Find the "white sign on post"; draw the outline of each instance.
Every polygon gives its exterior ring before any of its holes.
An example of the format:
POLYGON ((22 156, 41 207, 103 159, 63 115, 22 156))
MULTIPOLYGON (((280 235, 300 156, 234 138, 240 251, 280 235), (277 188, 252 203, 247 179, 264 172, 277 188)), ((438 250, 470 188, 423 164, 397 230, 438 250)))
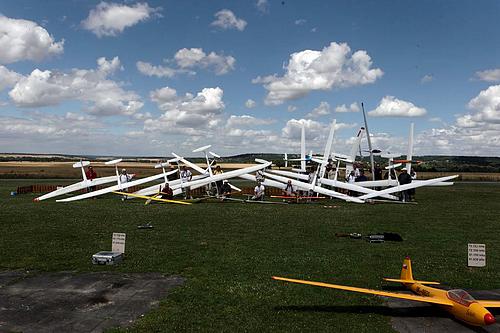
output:
POLYGON ((469 243, 468 246, 468 266, 471 267, 485 267, 486 265, 486 253, 485 244, 475 244, 469 243))
POLYGON ((125 248, 126 234, 124 233, 113 233, 112 238, 112 252, 116 252, 123 253, 125 252, 125 248))

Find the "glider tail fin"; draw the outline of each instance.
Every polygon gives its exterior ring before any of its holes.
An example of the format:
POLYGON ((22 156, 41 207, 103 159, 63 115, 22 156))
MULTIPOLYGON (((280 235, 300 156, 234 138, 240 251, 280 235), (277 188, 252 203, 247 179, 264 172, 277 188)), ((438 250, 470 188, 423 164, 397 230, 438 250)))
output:
POLYGON ((301 162, 301 169, 304 170, 306 169, 306 164, 305 157, 306 159, 305 142, 305 126, 306 125, 302 124, 301 133, 301 158, 300 156, 301 162))
POLYGON ((408 146, 407 159, 409 162, 406 163, 406 168, 409 175, 411 172, 411 166, 412 168, 411 162, 413 158, 413 145, 414 127, 414 123, 411 123, 410 125, 410 129, 408 142, 408 146))
POLYGON ((400 280, 414 280, 413 277, 412 273, 411 260, 409 257, 406 257, 403 262, 400 278, 402 279, 400 280))
POLYGON ((350 160, 354 162, 358 153, 358 152, 363 135, 364 137, 365 132, 365 128, 363 127, 361 127, 357 134, 350 153, 350 160))

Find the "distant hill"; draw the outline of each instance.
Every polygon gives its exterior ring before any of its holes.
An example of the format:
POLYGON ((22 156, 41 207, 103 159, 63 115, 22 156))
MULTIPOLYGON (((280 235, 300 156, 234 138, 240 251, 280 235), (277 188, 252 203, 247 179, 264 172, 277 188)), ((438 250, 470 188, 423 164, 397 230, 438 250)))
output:
MULTIPOLYGON (((412 159, 423 162, 413 166, 416 171, 445 172, 481 172, 485 173, 500 172, 500 157, 457 156, 427 155, 423 156, 416 156, 412 159)), ((66 162, 79 161, 80 159, 97 160, 110 160, 117 157, 113 156, 79 155, 55 154, 32 154, 0 153, 0 162, 17 161, 66 162)), ((271 161, 278 166, 284 166, 283 155, 274 153, 248 153, 237 155, 222 157, 221 162, 226 163, 252 163, 257 158, 263 159, 271 161)), ((165 160, 165 157, 153 156, 148 157, 140 156, 126 156, 123 161, 134 162, 155 163, 161 160, 165 160)), ((199 157, 185 157, 196 163, 202 163, 206 159, 199 157)), ((369 168, 369 156, 364 156, 361 160, 365 167, 369 168)), ((379 157, 375 157, 375 161, 382 164, 388 163, 379 157)), ((299 158, 299 154, 288 154, 289 158, 299 158)), ((300 164, 296 162, 292 164, 300 164)))

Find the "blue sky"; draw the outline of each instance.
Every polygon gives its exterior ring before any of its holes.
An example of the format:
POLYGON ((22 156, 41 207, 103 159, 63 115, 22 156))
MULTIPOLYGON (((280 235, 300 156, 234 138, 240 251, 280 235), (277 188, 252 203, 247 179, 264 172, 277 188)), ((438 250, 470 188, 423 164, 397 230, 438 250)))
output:
POLYGON ((172 150, 186 155, 197 146, 211 143, 220 154, 233 154, 251 152, 295 152, 299 145, 300 126, 305 125, 308 149, 321 152, 333 119, 337 120, 335 151, 346 152, 363 119, 358 104, 364 102, 374 143, 379 149, 405 153, 409 123, 416 123, 416 154, 498 155, 500 148, 500 25, 500 3, 496 1, 256 1, 150 1, 146 2, 52 1, 5 1, 0 4, 0 105, 0 152, 19 152, 128 155, 168 155, 172 150))

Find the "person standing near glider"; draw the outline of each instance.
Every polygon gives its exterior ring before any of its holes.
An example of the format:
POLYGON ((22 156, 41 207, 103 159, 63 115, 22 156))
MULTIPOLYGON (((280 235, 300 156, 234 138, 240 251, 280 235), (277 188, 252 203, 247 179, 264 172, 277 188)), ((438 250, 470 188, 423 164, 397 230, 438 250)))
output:
MULTIPOLYGON (((95 171, 92 166, 89 166, 86 172, 85 172, 87 180, 92 181, 97 178, 97 175, 95 171)), ((87 188, 87 192, 91 192, 96 190, 96 186, 92 186, 87 188)))
MULTIPOLYGON (((404 167, 401 171, 401 172, 398 177, 399 186, 400 185, 410 184, 412 181, 412 180, 411 176, 407 173, 407 169, 405 168, 404 167)), ((406 202, 410 201, 409 198, 410 200, 409 190, 405 190, 401 192, 401 201, 406 202)))
MULTIPOLYGON (((192 180, 192 172, 188 169, 187 169, 186 165, 184 165, 180 173, 181 183, 186 183, 192 180)), ((189 187, 186 187, 184 188, 185 192, 185 199, 187 199, 191 198, 192 200, 191 192, 189 187)))
MULTIPOLYGON (((119 176, 119 183, 120 185, 128 183, 131 180, 129 175, 128 175, 126 170, 124 167, 121 171, 121 173, 119 176)), ((126 201, 124 200, 128 197, 124 196, 122 197, 122 201, 126 201)), ((124 189, 123 188, 123 192, 128 192, 128 188, 124 189)))
MULTIPOLYGON (((217 194, 221 195, 222 193, 222 191, 223 181, 221 180, 217 181, 216 182, 217 194)), ((213 173, 214 176, 223 174, 223 172, 220 166, 218 165, 217 165, 213 173)))

